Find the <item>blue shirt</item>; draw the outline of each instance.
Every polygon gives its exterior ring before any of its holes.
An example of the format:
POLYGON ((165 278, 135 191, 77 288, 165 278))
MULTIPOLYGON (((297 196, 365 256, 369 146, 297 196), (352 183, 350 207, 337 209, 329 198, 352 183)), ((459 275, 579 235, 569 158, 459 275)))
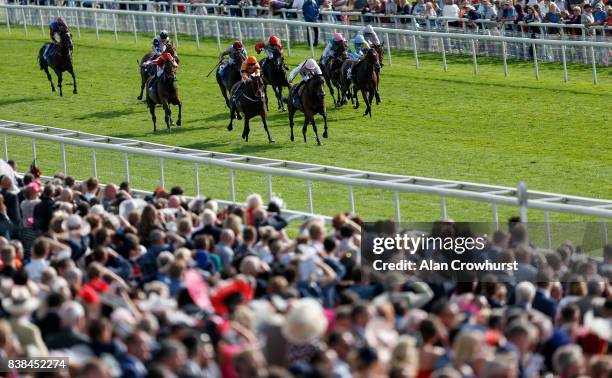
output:
POLYGON ((594 15, 595 22, 602 22, 606 20, 607 15, 605 11, 600 11, 598 12, 594 12, 593 17, 594 15))
POLYGON ((319 18, 319 5, 317 1, 312 1, 309 0, 305 1, 302 8, 304 20, 307 22, 316 22, 319 18))

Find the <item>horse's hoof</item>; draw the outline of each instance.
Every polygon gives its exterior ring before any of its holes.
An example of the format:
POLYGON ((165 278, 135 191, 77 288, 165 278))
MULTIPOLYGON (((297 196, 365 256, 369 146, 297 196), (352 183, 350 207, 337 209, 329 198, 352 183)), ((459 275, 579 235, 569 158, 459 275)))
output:
POLYGON ((232 131, 233 129, 232 125, 228 125, 227 128, 228 131, 232 131))
POLYGON ((182 125, 182 120, 181 122, 180 120, 176 122, 176 126, 179 127, 183 126, 182 125))
POLYGON ((142 96, 138 96, 137 99, 138 100, 142 100, 142 96))
POLYGON ((291 135, 290 139, 293 143, 294 140, 294 137, 292 136, 291 135))
POLYGON ((326 132, 323 133, 323 138, 327 139, 328 137, 328 133, 326 132))
POLYGON ((323 145, 322 144, 320 140, 317 140, 317 145, 319 146, 323 145))
POLYGON ((275 143, 275 140, 271 139, 269 139, 269 143, 275 143))
POLYGON ((56 90, 53 86, 52 88, 52 92, 56 92, 56 90))
POLYGON ((73 94, 78 94, 78 90, 76 89, 74 89, 73 92, 73 94))
POLYGON ((357 109, 360 107, 357 105, 353 105, 353 109, 357 109))

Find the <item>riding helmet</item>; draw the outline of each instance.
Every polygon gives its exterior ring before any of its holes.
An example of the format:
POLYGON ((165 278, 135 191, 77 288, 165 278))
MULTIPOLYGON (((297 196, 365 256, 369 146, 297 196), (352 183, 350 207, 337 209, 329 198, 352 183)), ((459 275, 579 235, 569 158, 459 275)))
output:
POLYGON ((243 46, 241 42, 239 41, 235 41, 232 46, 233 46, 234 49, 239 50, 243 48, 243 46))
POLYGON ((278 37, 273 35, 269 39, 269 45, 272 46, 282 47, 280 40, 278 37))
POLYGON ((251 56, 249 56, 246 61, 247 64, 251 65, 258 64, 258 62, 256 58, 257 57, 251 56))
POLYGON ((168 38, 168 36, 169 36, 167 31, 166 30, 162 30, 160 33, 160 39, 164 40, 168 38))
POLYGON ((335 33, 333 37, 333 41, 337 43, 345 41, 345 40, 342 34, 340 33, 335 33))
POLYGON ((359 34, 353 39, 353 43, 356 45, 359 45, 365 43, 366 41, 364 37, 360 34, 359 34))
POLYGON ((306 61, 304 64, 304 68, 308 70, 314 70, 317 68, 317 64, 314 59, 311 58, 307 60, 306 61))
POLYGON ((56 21, 61 24, 64 24, 65 26, 66 23, 64 18, 62 17, 58 17, 56 21))

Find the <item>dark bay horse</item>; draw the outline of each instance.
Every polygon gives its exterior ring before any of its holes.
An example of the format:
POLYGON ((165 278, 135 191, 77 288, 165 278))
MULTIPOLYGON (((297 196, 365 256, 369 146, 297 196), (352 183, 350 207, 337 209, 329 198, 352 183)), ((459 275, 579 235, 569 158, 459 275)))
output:
POLYGON ((354 106, 356 110, 359 106, 359 102, 357 92, 361 91, 363 99, 366 104, 366 109, 364 116, 368 115, 372 117, 372 110, 371 106, 378 86, 378 75, 376 71, 380 69, 379 59, 375 49, 372 48, 367 51, 363 60, 355 64, 352 69, 351 76, 353 83, 352 95, 356 102, 354 106))
MULTIPOLYGON (((139 63, 141 82, 140 95, 136 98, 142 101, 144 88, 146 83, 151 76, 155 75, 155 66, 145 66, 144 63, 152 59, 154 55, 152 51, 143 56, 139 63)), ((176 49, 171 44, 167 44, 166 51, 170 53, 178 65, 179 59, 176 49)))
POLYGON ((60 38, 59 49, 50 42, 45 44, 39 51, 38 58, 40 69, 45 71, 47 78, 51 84, 52 92, 56 91, 53 81, 48 69, 50 67, 56 73, 57 77, 60 96, 63 96, 62 85, 63 79, 61 74, 65 71, 70 73, 73 79, 73 94, 78 94, 76 78, 74 72, 72 59, 73 45, 71 34, 67 28, 61 28, 59 32, 60 38), (43 55, 47 48, 55 48, 55 51, 50 53, 50 62, 47 62, 43 55))
POLYGON ((294 139, 293 126, 294 128, 294 115, 297 110, 304 112, 304 122, 302 132, 305 143, 306 141, 306 133, 308 124, 311 124, 316 137, 317 144, 321 145, 316 124, 314 118, 316 114, 322 115, 324 122, 324 130, 323 137, 326 138, 328 137, 327 115, 325 101, 324 78, 320 75, 316 75, 304 83, 302 92, 300 98, 300 107, 296 108, 292 100, 296 93, 299 87, 297 86, 291 89, 290 101, 288 101, 288 111, 291 134, 290 138, 292 142, 294 139))
POLYGON ((266 86, 270 85, 276 97, 278 105, 278 109, 282 111, 286 111, 282 97, 282 91, 283 87, 291 88, 291 86, 288 81, 286 73, 287 72, 287 68, 284 62, 284 57, 280 49, 275 47, 273 50, 273 55, 272 59, 268 58, 265 58, 259 63, 262 68, 263 79, 266 86))
POLYGON ((154 133, 156 130, 156 121, 155 108, 158 104, 162 106, 165 114, 165 120, 168 131, 174 123, 172 119, 172 112, 170 108, 170 104, 178 106, 178 117, 176 125, 180 127, 182 123, 182 103, 179 98, 179 94, 176 77, 176 66, 168 62, 164 65, 164 72, 155 85, 155 90, 152 92, 148 89, 155 76, 151 76, 147 81, 147 103, 151 116, 154 128, 154 133))
MULTIPOLYGON (((341 89, 341 81, 340 70, 344 61, 348 59, 347 46, 345 42, 335 50, 333 56, 327 61, 325 65, 321 64, 323 75, 335 105, 339 107, 342 103, 341 89), (338 95, 338 99, 336 100, 334 91, 334 86, 338 95)), ((319 62, 322 63, 322 58, 319 62)))
POLYGON ((227 65, 224 69, 224 74, 222 78, 221 73, 221 67, 218 68, 216 74, 216 78, 218 85, 225 100, 226 106, 230 109, 230 105, 228 95, 231 91, 234 85, 241 80, 240 69, 242 64, 244 60, 243 56, 235 53, 233 56, 234 63, 227 65))
POLYGON ((231 131, 233 128, 233 121, 238 111, 244 115, 244 124, 242 137, 247 143, 250 131, 249 123, 250 119, 256 116, 260 116, 262 120, 268 139, 269 143, 275 142, 271 137, 268 127, 266 115, 266 100, 265 85, 260 75, 251 75, 250 79, 245 82, 239 81, 231 88, 231 100, 229 101, 230 113, 230 122, 227 128, 231 131))

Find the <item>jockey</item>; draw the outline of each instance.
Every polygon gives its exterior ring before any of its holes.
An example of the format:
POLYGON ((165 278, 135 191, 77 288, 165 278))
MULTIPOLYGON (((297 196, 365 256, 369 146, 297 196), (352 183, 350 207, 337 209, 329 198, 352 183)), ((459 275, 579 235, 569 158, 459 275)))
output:
MULTIPOLYGON (((269 39, 267 46, 264 42, 257 43, 254 47, 257 54, 264 50, 266 54, 268 59, 272 59, 274 52, 274 48, 278 48, 282 54, 282 45, 279 38, 273 34, 269 39)), ((262 69, 263 69, 266 59, 262 60, 262 69)))
POLYGON ((222 73, 225 68, 229 65, 234 64, 234 57, 238 55, 242 56, 245 61, 247 58, 247 52, 243 45, 240 41, 236 40, 233 44, 219 55, 219 61, 223 60, 225 56, 229 56, 228 60, 220 66, 220 72, 222 73))
POLYGON ((257 59, 253 56, 249 56, 242 64, 240 72, 243 81, 249 80, 251 74, 259 75, 260 71, 260 67, 258 62, 257 59))
POLYGON ((59 44, 59 40, 58 42, 55 37, 56 33, 58 33, 63 29, 67 31, 69 31, 68 25, 66 23, 64 18, 62 17, 58 17, 57 19, 53 21, 49 24, 50 36, 51 42, 55 44, 59 44))
POLYGON ((158 78, 162 76, 164 72, 164 68, 166 64, 171 64, 176 67, 178 65, 173 57, 169 52, 165 52, 155 59, 143 63, 145 66, 154 65, 157 67, 157 71, 156 75, 152 81, 151 81, 149 89, 153 91, 158 78))
POLYGON ((153 39, 152 44, 152 51, 154 55, 150 58, 152 60, 160 56, 165 52, 167 47, 170 42, 170 39, 167 31, 162 30, 159 35, 153 39))
POLYGON ((354 50, 349 51, 349 55, 352 60, 358 60, 362 59, 367 51, 370 47, 369 43, 366 40, 363 35, 359 34, 352 40, 354 46, 354 50))
POLYGON ((44 59, 49 63, 49 56, 52 51, 56 49, 59 44, 59 40, 56 40, 56 35, 62 30, 69 31, 69 28, 65 21, 64 17, 58 17, 56 20, 52 21, 49 25, 51 44, 47 45, 43 54, 44 59))
POLYGON ((321 61, 321 65, 325 65, 329 59, 333 56, 336 50, 341 46, 346 43, 346 41, 341 33, 335 33, 332 38, 330 38, 323 53, 321 61))
POLYGON ((299 107, 300 105, 300 100, 303 84, 313 77, 317 75, 322 75, 322 71, 321 69, 314 59, 307 59, 290 72, 289 81, 290 83, 296 77, 298 73, 301 74, 303 81, 299 83, 296 89, 292 92, 295 95, 293 99, 294 106, 299 107))
POLYGON ((362 35, 369 44, 376 45, 380 45, 380 41, 376 33, 371 25, 366 25, 362 30, 358 32, 358 35, 362 35))

